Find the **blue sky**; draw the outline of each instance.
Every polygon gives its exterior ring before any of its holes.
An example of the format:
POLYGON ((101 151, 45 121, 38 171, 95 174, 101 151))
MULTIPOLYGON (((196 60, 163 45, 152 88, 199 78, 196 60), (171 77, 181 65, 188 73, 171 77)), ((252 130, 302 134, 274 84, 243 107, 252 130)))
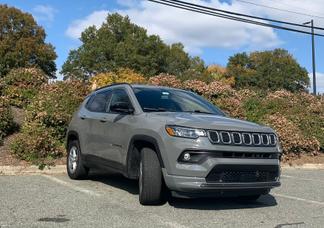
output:
MULTIPOLYGON (((267 50, 275 48, 285 48, 310 72, 312 72, 311 51, 311 40, 309 36, 250 25, 225 20, 169 8, 142 0, 55 0, 12 0, 4 1, 0 0, 1 3, 16 7, 33 15, 39 24, 45 28, 47 35, 47 41, 54 45, 58 54, 57 65, 59 71, 67 57, 69 50, 76 48, 80 45, 78 38, 83 29, 90 25, 100 26, 107 14, 113 12, 118 12, 124 15, 129 15, 132 21, 148 29, 149 34, 159 34, 166 43, 182 42, 191 55, 198 55, 204 59, 207 64, 215 64, 226 65, 228 57, 238 52, 261 50, 267 50)), ((299 23, 310 20, 309 16, 288 13, 250 5, 235 0, 231 1, 211 0, 207 1, 199 0, 192 0, 192 2, 201 3, 215 7, 250 14, 293 21, 299 23)), ((317 15, 324 11, 324 5, 321 0, 308 1, 300 0, 259 0, 260 4, 279 7, 283 9, 288 8, 294 11, 317 15)), ((316 41, 316 49, 318 80, 319 91, 324 92, 324 38, 318 37, 316 41)), ((314 17, 316 25, 324 27, 324 18, 314 17)))

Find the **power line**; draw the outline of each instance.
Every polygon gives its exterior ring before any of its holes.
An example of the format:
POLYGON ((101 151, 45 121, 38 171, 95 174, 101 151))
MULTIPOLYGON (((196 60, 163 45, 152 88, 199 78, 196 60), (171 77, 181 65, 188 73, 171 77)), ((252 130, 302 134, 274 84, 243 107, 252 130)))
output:
MULTIPOLYGON (((164 5, 170 6, 181 9, 185 10, 199 13, 203 14, 222 18, 246 23, 268 27, 290 31, 300 33, 311 35, 312 33, 296 29, 281 26, 277 25, 269 24, 257 21, 242 18, 224 14, 208 11, 201 8, 206 8, 204 7, 196 7, 189 6, 187 5, 192 5, 199 6, 199 5, 191 4, 184 2, 180 3, 181 1, 158 0, 147 0, 149 1, 157 3, 164 5)), ((324 37, 324 35, 322 34, 313 34, 319 36, 324 37)), ((306 27, 310 28, 309 26, 306 27)))
MULTIPOLYGON (((183 6, 194 7, 202 9, 209 10, 207 11, 219 12, 232 15, 260 20, 262 20, 276 23, 285 24, 299 27, 306 28, 310 29, 311 27, 310 26, 296 23, 279 20, 255 16, 250 15, 236 12, 219 9, 205 6, 192 3, 186 2, 179 0, 158 0, 156 1, 163 2, 167 2, 171 4, 179 4, 183 6)), ((320 30, 324 30, 324 28, 320 27, 314 27, 314 29, 320 30)))
POLYGON ((236 1, 248 4, 257 6, 262 7, 263 7, 279 11, 291 13, 296 14, 312 17, 314 17, 324 19, 324 17, 316 15, 309 14, 300 12, 292 11, 294 10, 283 9, 279 8, 266 5, 252 2, 244 0, 236 0, 236 1))
MULTIPOLYGON (((283 3, 282 0, 271 0, 272 3, 273 1, 280 5, 285 6, 296 9, 304 11, 306 9, 301 7, 300 7, 293 5, 295 6, 292 6, 286 3, 283 3)), ((314 17, 318 17, 322 18, 322 17, 317 15, 321 14, 317 11, 312 10, 308 9, 306 10, 309 12, 315 13, 310 16, 314 17)), ((296 12, 296 14, 300 14, 302 12, 296 12)), ((295 0, 296 2, 299 0, 295 0)), ((303 1, 305 0, 301 0, 303 1)))

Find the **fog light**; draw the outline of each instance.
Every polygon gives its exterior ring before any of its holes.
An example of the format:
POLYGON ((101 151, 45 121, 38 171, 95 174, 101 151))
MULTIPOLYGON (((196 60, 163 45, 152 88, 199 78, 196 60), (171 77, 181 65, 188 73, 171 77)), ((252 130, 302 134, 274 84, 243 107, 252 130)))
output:
POLYGON ((184 161, 188 161, 192 158, 191 157, 189 153, 185 153, 183 157, 184 161))

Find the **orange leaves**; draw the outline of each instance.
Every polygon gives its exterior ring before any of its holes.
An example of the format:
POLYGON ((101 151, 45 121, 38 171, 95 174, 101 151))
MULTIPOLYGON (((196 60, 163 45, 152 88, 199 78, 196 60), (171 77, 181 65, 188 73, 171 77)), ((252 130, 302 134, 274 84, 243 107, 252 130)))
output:
POLYGON ((95 89, 115 83, 133 83, 142 84, 146 82, 146 80, 142 74, 137 73, 134 71, 130 69, 126 68, 122 68, 115 72, 102 73, 98 74, 90 79, 90 86, 91 90, 95 90, 95 89))

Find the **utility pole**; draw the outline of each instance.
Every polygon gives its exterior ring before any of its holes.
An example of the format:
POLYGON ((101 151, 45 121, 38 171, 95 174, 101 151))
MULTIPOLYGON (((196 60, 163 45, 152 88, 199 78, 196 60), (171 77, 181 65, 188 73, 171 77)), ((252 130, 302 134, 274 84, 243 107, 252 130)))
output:
POLYGON ((310 24, 311 26, 311 30, 312 36, 311 34, 312 40, 312 60, 313 76, 313 94, 315 95, 317 94, 316 89, 316 71, 315 54, 315 44, 314 27, 314 21, 312 20, 309 22, 304 23, 304 25, 310 24))

